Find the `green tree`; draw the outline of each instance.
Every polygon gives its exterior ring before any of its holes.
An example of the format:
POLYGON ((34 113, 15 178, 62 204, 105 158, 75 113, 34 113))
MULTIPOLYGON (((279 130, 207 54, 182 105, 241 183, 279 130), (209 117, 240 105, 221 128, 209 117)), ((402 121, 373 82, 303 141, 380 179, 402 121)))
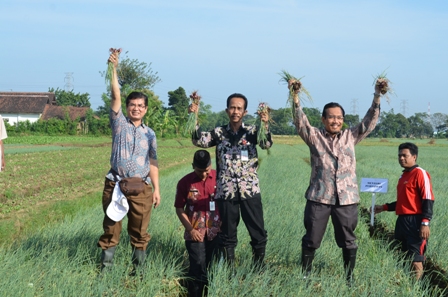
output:
MULTIPOLYGON (((243 122, 251 125, 254 125, 256 121, 256 117, 250 114, 246 114, 243 118, 243 122)), ((228 124, 229 120, 227 117, 227 122, 228 124)))
POLYGON ((75 94, 72 89, 72 91, 68 91, 62 90, 58 88, 56 90, 53 88, 49 88, 48 92, 51 92, 55 94, 55 98, 59 106, 65 106, 86 107, 90 107, 91 105, 89 100, 90 100, 89 96, 91 96, 87 93, 81 94, 82 93, 75 94))
POLYGON ((208 104, 206 104, 202 101, 200 101, 200 107, 198 117, 198 121, 202 129, 207 130, 207 131, 212 129, 215 128, 214 124, 214 114, 211 110, 212 106, 208 104))
POLYGON ((172 110, 165 110, 164 112, 160 114, 159 120, 155 126, 161 138, 167 135, 170 131, 176 133, 176 135, 179 135, 179 127, 178 122, 176 118, 176 116, 172 115, 172 110))
POLYGON ((395 137, 397 138, 408 137, 410 133, 410 125, 406 117, 400 113, 395 116, 395 121, 397 124, 397 129, 395 133, 395 137))
POLYGON ((154 92, 150 90, 142 90, 143 93, 147 95, 148 99, 148 104, 147 111, 143 119, 143 121, 147 126, 151 127, 155 127, 156 123, 158 123, 158 122, 160 118, 160 113, 164 110, 162 101, 160 101, 158 96, 154 94, 154 92))
MULTIPOLYGON (((155 84, 161 81, 156 72, 153 71, 151 67, 151 63, 141 62, 136 59, 130 59, 127 55, 127 51, 124 58, 120 60, 117 71, 118 73, 118 81, 119 81, 122 100, 122 109, 124 113, 126 112, 125 105, 125 99, 130 92, 137 91, 144 93, 148 96, 148 112, 144 119, 145 124, 152 121, 147 117, 163 109, 163 104, 151 89, 153 88, 155 84)), ((108 116, 110 109, 110 103, 111 99, 110 90, 107 90, 107 93, 103 93, 102 98, 104 104, 97 109, 96 114, 99 116, 108 116)), ((100 75, 105 76, 105 71, 100 71, 100 75)))
POLYGON ((304 107, 302 108, 303 112, 307 115, 308 120, 312 127, 313 126, 318 128, 322 128, 324 127, 322 121, 322 113, 316 108, 312 108, 304 107))
POLYGON ((427 137, 432 137, 433 133, 433 129, 430 123, 429 122, 429 118, 427 113, 416 113, 416 114, 408 118, 409 125, 410 127, 409 136, 412 137, 416 137, 420 138, 427 137))
MULTIPOLYGON (((118 74, 118 81, 121 86, 128 85, 130 88, 135 90, 140 89, 150 89, 154 87, 157 83, 161 81, 157 74, 159 73, 153 71, 151 67, 151 63, 141 62, 136 59, 130 59, 127 55, 128 51, 124 53, 125 57, 123 59, 121 56, 117 70, 118 74)), ((101 76, 105 78, 106 71, 100 71, 101 76)))
POLYGON ((436 129, 437 134, 438 134, 446 129, 446 125, 448 121, 448 115, 441 113, 435 113, 431 115, 430 120, 433 127, 434 128, 436 129))
POLYGON ((103 105, 98 107, 95 113, 96 115, 101 116, 108 116, 109 114, 110 109, 111 105, 111 99, 109 95, 105 93, 104 92, 101 96, 102 102, 103 100, 103 105))
POLYGON ((356 115, 346 114, 344 117, 344 124, 345 122, 348 126, 349 127, 353 127, 359 124, 360 123, 359 116, 360 115, 356 115))
POLYGON ((95 116, 93 112, 91 110, 87 112, 86 117, 86 121, 87 125, 86 129, 88 134, 95 135, 110 135, 111 133, 111 129, 109 121, 110 120, 106 117, 102 117, 100 118, 95 116))
POLYGON ((168 105, 172 111, 177 112, 175 113, 180 113, 180 109, 181 110, 187 109, 190 103, 190 100, 186 93, 185 89, 179 86, 176 90, 168 92, 168 105))
POLYGON ((219 112, 214 114, 213 119, 214 117, 214 122, 213 127, 221 126, 229 123, 229 118, 227 113, 226 110, 223 110, 219 112))
POLYGON ((179 88, 173 91, 169 91, 168 94, 168 103, 169 109, 173 111, 174 115, 177 116, 178 122, 179 120, 180 125, 182 125, 186 122, 188 115, 188 107, 190 103, 190 100, 185 91, 182 87, 179 87, 179 88))
POLYGON ((280 108, 276 110, 271 110, 271 117, 273 121, 274 122, 270 125, 270 129, 273 134, 278 135, 291 135, 295 134, 295 128, 292 122, 291 113, 291 108, 280 108))
POLYGON ((396 119, 396 116, 393 109, 392 109, 388 112, 382 112, 379 119, 379 123, 376 126, 372 134, 372 136, 376 136, 386 138, 392 138, 396 137, 397 130, 398 132, 399 130, 399 124, 396 119))

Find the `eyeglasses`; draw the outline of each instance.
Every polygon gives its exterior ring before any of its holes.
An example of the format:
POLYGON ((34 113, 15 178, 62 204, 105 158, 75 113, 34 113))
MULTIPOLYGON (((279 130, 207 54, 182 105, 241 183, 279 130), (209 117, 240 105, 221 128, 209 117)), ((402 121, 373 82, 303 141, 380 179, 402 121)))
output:
POLYGON ((342 116, 338 116, 330 115, 326 117, 328 119, 333 120, 337 119, 335 120, 342 120, 345 118, 342 116))
POLYGON ((137 104, 139 105, 132 103, 127 106, 130 108, 135 108, 142 109, 146 108, 146 106, 142 104, 137 104))

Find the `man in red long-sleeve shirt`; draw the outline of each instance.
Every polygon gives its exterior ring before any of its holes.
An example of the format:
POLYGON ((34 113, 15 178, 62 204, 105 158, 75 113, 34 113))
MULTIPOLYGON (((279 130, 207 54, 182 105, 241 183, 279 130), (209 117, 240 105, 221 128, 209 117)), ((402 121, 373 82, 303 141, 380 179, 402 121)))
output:
POLYGON ((376 205, 374 210, 376 214, 385 211, 395 211, 398 216, 395 228, 395 238, 401 242, 403 251, 412 259, 412 265, 416 279, 420 279, 423 273, 423 263, 425 259, 424 255, 430 233, 430 222, 433 212, 434 197, 431 182, 430 174, 416 164, 418 153, 418 147, 412 143, 402 143, 399 147, 398 159, 400 164, 404 169, 397 185, 397 201, 395 202, 382 205, 376 205))

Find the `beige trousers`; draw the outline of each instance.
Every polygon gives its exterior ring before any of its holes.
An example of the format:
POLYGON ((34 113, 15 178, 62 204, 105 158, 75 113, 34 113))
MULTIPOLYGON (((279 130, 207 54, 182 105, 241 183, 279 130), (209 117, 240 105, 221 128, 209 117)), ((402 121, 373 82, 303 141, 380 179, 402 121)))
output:
MULTIPOLYGON (((141 250, 146 250, 148 243, 150 239, 150 235, 147 230, 153 205, 152 190, 152 185, 146 185, 144 192, 135 196, 126 196, 129 206, 129 210, 127 214, 128 221, 127 230, 130 237, 131 246, 141 250)), ((106 214, 106 210, 112 199, 112 194, 116 183, 106 178, 102 198, 102 202, 104 214, 103 227, 104 232, 101 236, 98 242, 98 246, 104 250, 118 245, 122 228, 122 221, 116 222, 110 219, 106 214)))

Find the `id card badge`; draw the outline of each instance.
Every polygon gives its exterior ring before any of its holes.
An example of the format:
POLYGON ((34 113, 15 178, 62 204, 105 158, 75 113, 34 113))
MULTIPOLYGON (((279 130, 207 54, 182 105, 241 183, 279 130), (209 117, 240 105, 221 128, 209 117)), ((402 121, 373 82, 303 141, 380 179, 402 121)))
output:
POLYGON ((248 150, 241 150, 241 160, 243 161, 247 161, 249 160, 248 155, 248 150))
POLYGON ((215 202, 214 201, 210 201, 209 205, 210 207, 210 211, 215 211, 215 202))

